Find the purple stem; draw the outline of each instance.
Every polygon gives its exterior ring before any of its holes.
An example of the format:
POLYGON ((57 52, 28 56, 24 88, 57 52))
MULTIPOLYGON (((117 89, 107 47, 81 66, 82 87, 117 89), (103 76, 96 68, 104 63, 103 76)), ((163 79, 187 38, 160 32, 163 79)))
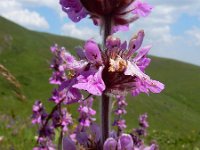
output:
POLYGON ((110 116, 109 114, 110 110, 110 100, 109 96, 108 96, 104 94, 102 96, 101 112, 102 113, 101 116, 101 123, 102 139, 102 146, 107 138, 108 138, 109 134, 110 119, 109 115, 110 116))
MULTIPOLYGON (((102 148, 103 146, 103 145, 106 139, 108 138, 109 134, 110 118, 110 98, 111 97, 107 96, 104 92, 102 96, 101 113, 101 123, 102 139, 102 148)), ((103 40, 103 46, 105 49, 106 39, 109 35, 111 35, 112 22, 111 21, 111 16, 105 16, 104 19, 104 24, 103 29, 104 33, 103 40)))
POLYGON ((106 39, 110 34, 111 36, 112 24, 112 17, 110 16, 106 16, 104 17, 104 21, 103 32, 104 30, 103 37, 103 46, 105 49, 106 39))

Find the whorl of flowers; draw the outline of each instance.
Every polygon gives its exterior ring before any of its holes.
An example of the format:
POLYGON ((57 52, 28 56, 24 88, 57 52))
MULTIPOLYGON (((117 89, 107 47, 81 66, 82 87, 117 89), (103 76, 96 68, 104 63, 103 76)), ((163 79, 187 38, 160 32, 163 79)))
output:
POLYGON ((113 32, 115 32, 118 30, 127 30, 128 27, 130 23, 135 21, 136 20, 140 17, 144 17, 148 16, 151 11, 153 7, 150 5, 140 0, 60 0, 60 3, 64 12, 66 12, 68 16, 71 20, 75 22, 79 22, 79 21, 87 16, 89 16, 93 21, 95 25, 99 25, 102 26, 105 20, 104 20, 107 16, 110 19, 113 27, 113 32))
POLYGON ((142 92, 147 93, 151 92, 156 93, 160 93, 164 89, 164 85, 158 81, 152 80, 149 76, 145 74, 145 68, 149 65, 150 59, 146 56, 152 46, 146 46, 141 48, 138 53, 134 57, 133 55, 140 47, 142 43, 144 33, 141 29, 138 34, 129 41, 128 45, 127 42, 123 42, 118 38, 111 36, 108 37, 106 41, 106 45, 105 49, 101 49, 100 46, 91 39, 86 42, 83 48, 78 47, 81 52, 81 57, 78 59, 73 56, 66 50, 64 48, 60 48, 56 45, 51 48, 55 50, 56 58, 51 66, 55 71, 50 79, 51 83, 60 85, 58 89, 54 90, 51 100, 58 104, 61 100, 66 104, 76 102, 81 99, 81 95, 79 90, 84 90, 93 95, 100 96, 105 93, 112 95, 125 95, 129 92, 134 96, 135 96, 142 92))
MULTIPOLYGON (((55 149, 72 150, 155 150, 159 148, 154 142, 150 146, 146 146, 143 139, 147 134, 146 130, 149 126, 147 120, 147 114, 139 116, 139 128, 135 129, 130 133, 125 133, 126 123, 122 116, 126 114, 126 107, 128 104, 126 100, 126 96, 129 92, 132 96, 136 96, 141 93, 160 93, 164 88, 164 84, 158 81, 152 79, 144 72, 150 63, 151 59, 147 57, 149 51, 151 46, 142 47, 142 43, 145 35, 143 30, 138 31, 136 35, 131 38, 129 42, 121 40, 111 34, 111 27, 114 32, 127 27, 129 23, 137 19, 141 16, 146 16, 150 13, 152 8, 149 4, 141 2, 140 0, 59 0, 62 7, 72 21, 77 22, 89 15, 94 22, 104 28, 105 32, 104 39, 104 44, 101 48, 93 39, 88 39, 82 47, 76 47, 77 57, 73 56, 70 52, 63 47, 57 45, 51 46, 51 51, 54 56, 50 67, 53 72, 49 80, 50 84, 58 85, 53 91, 49 101, 53 102, 55 105, 50 113, 46 112, 41 101, 36 101, 33 107, 32 123, 38 125, 39 129, 39 135, 37 138, 37 145, 33 150, 53 150, 55 149), (102 96, 102 103, 106 100, 109 102, 109 97, 114 97, 116 106, 113 111, 115 118, 113 124, 113 130, 111 133, 108 128, 104 128, 103 123, 100 127, 95 121, 96 111, 92 107, 95 96, 102 96), (77 120, 73 119, 69 111, 70 105, 77 103, 79 116, 77 120), (55 145, 55 135, 59 130, 60 136, 58 140, 58 146, 55 145), (110 27, 105 25, 110 23, 110 27)), ((106 106, 106 112, 102 112, 102 120, 109 117, 109 103, 104 103, 102 107, 106 106)))

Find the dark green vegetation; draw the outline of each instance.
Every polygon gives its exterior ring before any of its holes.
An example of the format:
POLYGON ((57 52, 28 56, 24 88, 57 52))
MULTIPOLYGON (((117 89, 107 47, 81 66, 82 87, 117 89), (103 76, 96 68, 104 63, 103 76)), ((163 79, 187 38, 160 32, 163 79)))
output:
MULTIPOLYGON (((50 45, 56 43, 73 51, 75 45, 82 45, 84 42, 75 39, 30 31, 21 27, 2 18, 0 18, 0 64, 2 64, 15 76, 22 86, 22 90, 27 98, 27 102, 22 102, 18 100, 13 92, 13 86, 1 77, 0 78, 0 149, 5 150, 11 149, 20 150, 30 149, 34 146, 35 142, 34 136, 36 131, 34 126, 31 125, 30 120, 32 105, 35 99, 40 99, 46 104, 48 111, 52 106, 47 100, 50 96, 53 86, 48 84, 48 80, 51 74, 49 67, 49 64, 52 57, 49 50, 50 45), (3 140, 1 140, 1 136, 3 136, 3 140)), ((138 97, 129 97, 128 102, 128 113, 126 116, 129 130, 132 127, 137 127, 137 118, 139 114, 146 112, 148 113, 150 126, 149 131, 150 133, 147 140, 155 139, 159 142, 161 150, 177 150, 181 149, 192 150, 196 150, 200 149, 200 67, 195 66, 172 60, 152 57, 152 62, 147 71, 153 79, 157 79, 165 83, 166 87, 165 91, 161 94, 157 95, 150 94, 149 96, 143 94, 138 97)), ((76 112, 74 108, 70 108, 71 112, 76 112)), ((98 108, 98 101, 97 99, 95 107, 98 108)))

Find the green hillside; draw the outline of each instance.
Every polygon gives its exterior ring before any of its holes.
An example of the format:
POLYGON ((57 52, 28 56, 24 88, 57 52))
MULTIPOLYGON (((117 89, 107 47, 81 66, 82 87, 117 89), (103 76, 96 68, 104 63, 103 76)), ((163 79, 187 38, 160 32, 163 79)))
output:
MULTIPOLYGON (((45 33, 35 32, 26 29, 5 19, 0 17, 0 64, 3 64, 16 78, 22 86, 22 91, 27 99, 24 103, 18 100, 13 92, 15 88, 2 77, 0 76, 0 149, 6 150, 9 149, 19 150, 30 149, 35 143, 34 134, 35 136, 35 127, 30 124, 31 109, 35 99, 41 99, 48 107, 47 109, 51 108, 49 103, 47 100, 50 96, 53 86, 48 84, 48 80, 51 74, 51 70, 49 68, 49 64, 52 56, 48 48, 55 43, 65 47, 69 50, 73 50, 76 45, 83 45, 82 41, 71 38, 58 36, 45 33)), ((146 140, 156 139, 160 144, 160 149, 168 150, 169 149, 174 150, 178 149, 195 150, 200 149, 200 67, 172 60, 154 57, 152 57, 152 62, 147 71, 153 79, 155 79, 165 83, 166 87, 165 91, 161 94, 157 95, 151 94, 148 96, 143 94, 138 97, 129 97, 128 113, 126 117, 128 125, 128 130, 137 126, 137 118, 139 114, 147 112, 149 116, 150 127, 149 130, 150 134, 146 140)), ((98 101, 97 99, 95 107, 98 108, 98 101)), ((74 106, 71 111, 76 113, 74 106)))

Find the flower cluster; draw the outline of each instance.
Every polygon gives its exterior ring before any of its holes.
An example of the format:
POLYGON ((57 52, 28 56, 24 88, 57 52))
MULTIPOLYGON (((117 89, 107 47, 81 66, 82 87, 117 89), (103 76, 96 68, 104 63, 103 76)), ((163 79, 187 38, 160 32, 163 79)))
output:
POLYGON ((47 116, 47 115, 44 108, 42 103, 40 101, 36 101, 34 105, 33 104, 33 108, 32 123, 35 124, 42 124, 42 122, 47 116))
POLYGON ((158 149, 157 145, 153 143, 149 146, 142 145, 138 147, 133 141, 133 139, 130 134, 121 134, 118 139, 115 139, 111 137, 109 138, 105 141, 103 150, 156 150, 158 149))
POLYGON ((53 126, 49 125, 51 124, 46 124, 46 121, 45 120, 47 119, 48 115, 45 111, 43 105, 40 101, 36 101, 34 105, 33 106, 33 110, 32 123, 34 124, 38 124, 39 128, 40 128, 39 133, 39 138, 38 136, 37 141, 39 145, 38 147, 33 148, 33 150, 41 150, 50 149, 54 149, 54 145, 53 145, 52 141, 54 137, 54 133, 55 134, 53 130, 53 126), (44 126, 45 123, 46 125, 44 126))
POLYGON ((105 93, 112 95, 124 95, 128 92, 135 96, 142 92, 147 93, 151 92, 156 93, 160 93, 164 89, 164 85, 158 81, 152 80, 149 76, 145 74, 145 68, 149 65, 150 59, 146 57, 148 52, 152 46, 147 46, 140 49, 140 50, 135 57, 132 57, 135 52, 139 49, 142 43, 144 35, 144 33, 141 29, 129 42, 128 45, 126 41, 122 43, 120 39, 112 36, 109 36, 106 41, 106 46, 104 50, 101 49, 97 43, 90 39, 85 44, 83 48, 78 49, 83 51, 81 53, 81 58, 78 60, 67 51, 63 48, 58 48, 57 44, 52 49, 56 50, 56 54, 61 54, 58 58, 60 64, 56 62, 52 67, 55 71, 50 79, 50 82, 59 84, 59 88, 54 91, 51 99, 58 104, 61 100, 66 104, 77 102, 82 97, 79 90, 84 90, 93 95, 100 96, 105 93))
POLYGON ((96 113, 96 111, 92 109, 93 98, 90 98, 87 100, 79 102, 81 103, 78 110, 80 114, 80 116, 79 121, 81 126, 84 127, 88 127, 90 126, 92 121, 96 121, 94 120, 96 119, 91 117, 94 116, 96 113))
POLYGON ((80 115, 78 119, 78 124, 76 128, 72 134, 63 141, 64 143, 64 149, 69 147, 69 145, 74 148, 70 149, 72 150, 81 149, 81 147, 83 147, 87 149, 99 149, 100 137, 100 129, 99 127, 95 122, 96 119, 93 117, 96 113, 97 112, 93 109, 92 108, 94 98, 90 97, 85 100, 80 102, 80 107, 79 105, 78 111, 80 115))
POLYGON ((105 20, 108 16, 113 26, 113 32, 115 32, 118 30, 127 30, 129 23, 130 23, 136 20, 140 17, 144 17, 148 16, 151 11, 153 7, 150 5, 140 0, 88 0, 60 0, 60 3, 64 12, 66 12, 68 16, 72 21, 77 22, 89 15, 90 17, 93 21, 95 25, 99 25, 102 26, 104 21, 104 18, 105 20))
POLYGON ((116 104, 117 102, 117 107, 115 111, 115 116, 116 114, 115 122, 114 120, 113 126, 117 126, 118 130, 118 135, 120 135, 120 134, 126 127, 126 122, 123 118, 122 120, 122 115, 126 114, 127 113, 125 107, 128 105, 126 101, 125 102, 125 97, 123 96, 117 96, 117 100, 116 104))
MULTIPOLYGON (((122 119, 122 115, 126 113, 125 107, 127 103, 124 98, 129 91, 134 96, 142 92, 147 93, 151 92, 158 93, 164 89, 164 85, 158 81, 152 80, 149 76, 144 73, 145 69, 149 64, 151 60, 146 56, 151 47, 147 46, 140 49, 136 56, 132 57, 135 52, 139 49, 142 43, 144 35, 144 33, 141 29, 129 42, 123 42, 118 38, 111 36, 108 37, 106 41, 106 46, 103 51, 100 46, 91 39, 86 42, 83 48, 79 48, 79 59, 77 59, 66 50, 55 45, 51 49, 55 57, 52 62, 51 67, 54 71, 50 79, 50 83, 57 84, 58 88, 53 91, 50 101, 53 101, 56 105, 55 109, 50 116, 52 118, 47 118, 46 115, 40 113, 44 112, 40 102, 36 102, 36 103, 33 109, 34 115, 33 123, 37 122, 38 124, 42 120, 46 120, 51 119, 52 121, 51 128, 46 124, 45 128, 53 129, 60 127, 63 131, 67 131, 68 127, 72 122, 72 120, 66 109, 60 109, 62 103, 63 104, 67 105, 78 102, 80 103, 78 111, 81 114, 78 120, 80 125, 73 134, 80 132, 82 137, 85 134, 87 144, 88 144, 89 134, 86 134, 86 128, 91 126, 92 122, 95 120, 92 116, 96 115, 96 111, 91 108, 92 106, 93 99, 90 95, 100 96, 104 93, 113 96, 117 98, 117 108, 115 112, 117 117, 113 125, 118 127, 118 136, 123 135, 123 129, 126 128, 125 120, 122 119), (88 91, 90 97, 85 100, 80 90, 88 91)), ((144 132, 144 130, 148 125, 145 121, 145 115, 140 118, 141 129, 135 130, 135 132, 144 132)), ((81 139, 77 136, 76 136, 76 141, 81 139)), ((48 136, 41 133, 40 135, 48 136)), ((44 131, 43 126, 41 131, 44 131)), ((141 135, 142 133, 137 134, 141 135)), ((124 135, 122 137, 123 140, 124 135)))
MULTIPOLYGON (((123 133, 122 133, 117 136, 115 135, 110 137, 105 141, 103 150, 158 150, 158 147, 156 143, 152 143, 150 146, 146 146, 143 141, 142 136, 146 136, 146 129, 148 128, 147 115, 148 114, 142 114, 144 115, 140 115, 139 120, 139 124, 140 128, 136 129, 133 129, 133 132, 129 134, 123 133)), ((122 101, 122 100, 123 99, 119 100, 122 101)))
POLYGON ((147 55, 152 46, 141 47, 145 35, 143 30, 140 30, 129 42, 123 41, 111 34, 116 31, 128 29, 129 24, 140 17, 145 17, 151 12, 152 6, 140 0, 60 0, 63 11, 67 13, 69 17, 72 21, 77 22, 88 16, 92 19, 95 25, 99 25, 104 32, 104 45, 100 46, 92 39, 87 40, 83 47, 76 47, 77 57, 73 56, 70 52, 63 47, 57 45, 51 46, 51 51, 54 56, 50 67, 53 72, 49 80, 50 84, 57 85, 53 92, 49 100, 55 105, 50 113, 46 113, 41 102, 36 100, 33 109, 32 124, 38 124, 39 130, 39 135, 37 139, 38 146, 33 150, 52 150, 56 149, 73 150, 81 149, 104 150, 158 150, 157 144, 153 143, 149 146, 145 146, 143 138, 147 133, 146 129, 148 129, 147 114, 139 116, 139 128, 133 129, 132 133, 127 134, 124 130, 127 126, 123 117, 126 113, 126 107, 128 104, 126 100, 126 96, 129 92, 132 96, 136 96, 142 93, 160 93, 164 88, 164 84, 158 81, 152 79, 144 72, 151 60, 147 55), (102 96, 102 111, 102 125, 97 125, 95 121, 95 116, 96 112, 92 107, 95 96, 102 96), (114 111, 115 117, 113 124, 114 132, 109 132, 109 97, 114 97, 116 106, 114 111), (73 120, 68 108, 74 103, 78 103, 78 110, 79 116, 77 120, 73 120), (61 132, 57 148, 54 142, 57 131, 61 132))

